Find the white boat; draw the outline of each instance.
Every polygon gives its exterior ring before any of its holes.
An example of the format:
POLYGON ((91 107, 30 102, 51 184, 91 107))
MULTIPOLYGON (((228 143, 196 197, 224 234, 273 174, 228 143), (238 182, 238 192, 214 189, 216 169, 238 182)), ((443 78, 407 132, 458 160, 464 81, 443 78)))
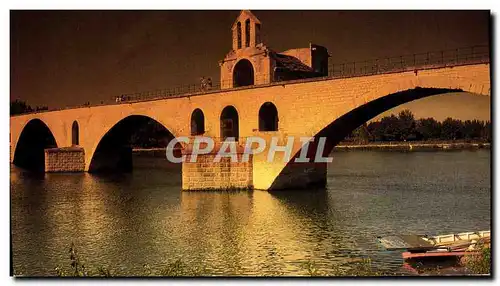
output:
POLYGON ((378 238, 378 241, 388 250, 406 250, 410 252, 423 252, 442 248, 451 251, 454 249, 461 249, 469 247, 478 243, 479 242, 490 243, 490 230, 485 231, 467 232, 433 236, 421 235, 406 235, 390 236, 378 238))
POLYGON ((438 248, 446 247, 457 246, 469 243, 470 244, 474 244, 480 241, 485 242, 490 242, 490 234, 491 236, 490 230, 486 230, 488 231, 467 232, 454 234, 442 235, 426 237, 421 238, 429 242, 438 248))

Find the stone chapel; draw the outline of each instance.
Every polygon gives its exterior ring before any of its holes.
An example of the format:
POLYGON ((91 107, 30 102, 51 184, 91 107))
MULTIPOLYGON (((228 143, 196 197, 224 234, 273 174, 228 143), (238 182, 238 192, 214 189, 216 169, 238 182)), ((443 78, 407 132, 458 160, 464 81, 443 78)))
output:
POLYGON ((253 85, 266 84, 281 81, 317 77, 328 76, 328 59, 329 55, 327 49, 322 46, 310 43, 308 48, 302 48, 290 49, 279 53, 269 48, 261 41, 262 25, 258 18, 254 14, 248 10, 242 10, 232 27, 232 48, 222 61, 219 62, 221 70, 221 88, 229 88, 253 85))

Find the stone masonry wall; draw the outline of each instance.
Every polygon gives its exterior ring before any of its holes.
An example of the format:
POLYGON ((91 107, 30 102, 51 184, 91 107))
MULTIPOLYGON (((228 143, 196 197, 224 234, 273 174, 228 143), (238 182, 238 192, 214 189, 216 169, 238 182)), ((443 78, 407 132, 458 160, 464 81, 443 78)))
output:
POLYGON ((226 157, 221 158, 221 162, 214 162, 215 154, 207 154, 203 155, 198 155, 196 162, 190 162, 190 156, 186 155, 186 160, 182 164, 182 190, 226 190, 249 189, 253 189, 252 178, 252 158, 250 155, 248 162, 241 162, 242 154, 237 154, 238 158, 238 162, 231 162, 231 159, 226 157))
POLYGON ((85 156, 83 148, 75 147, 69 147, 67 148, 54 148, 45 150, 45 172, 83 172, 85 168, 85 162, 84 160, 85 156))

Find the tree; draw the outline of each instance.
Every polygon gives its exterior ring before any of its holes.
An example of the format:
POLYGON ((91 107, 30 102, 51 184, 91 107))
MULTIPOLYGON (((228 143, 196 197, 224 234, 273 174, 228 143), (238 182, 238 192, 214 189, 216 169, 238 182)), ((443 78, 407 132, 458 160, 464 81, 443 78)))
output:
POLYGON ((416 132, 419 138, 420 139, 424 140, 435 139, 439 138, 441 134, 441 124, 438 122, 433 118, 427 118, 425 119, 419 119, 416 123, 416 132))
POLYGON ((475 139, 481 139, 487 141, 491 141, 491 121, 469 120, 463 121, 451 118, 447 118, 443 122, 439 122, 432 118, 428 118, 415 120, 414 116, 410 110, 402 110, 397 117, 394 115, 382 117, 380 121, 372 121, 368 124, 364 124, 352 132, 348 139, 359 142, 374 141, 415 140, 425 140, 440 139, 449 140, 466 139, 470 140, 475 139))
POLYGON ((382 118, 380 122, 381 126, 380 126, 383 131, 382 141, 394 141, 399 139, 400 137, 400 131, 399 120, 397 116, 391 115, 392 116, 387 116, 382 118))
POLYGON ((354 130, 351 135, 352 140, 358 143, 367 143, 370 139, 369 133, 368 130, 367 125, 365 122, 364 124, 354 130))
POLYGON ((380 122, 378 121, 373 121, 368 124, 367 129, 369 136, 369 140, 372 141, 383 141, 384 139, 384 131, 380 122))
POLYGON ((399 140, 406 141, 409 139, 415 139, 416 136, 415 121, 413 113, 410 110, 406 109, 400 112, 398 116, 398 123, 399 127, 398 130, 399 140))
POLYGON ((130 140, 130 144, 135 147, 149 148, 156 147, 166 147, 172 136, 162 125, 155 121, 151 120, 145 123, 141 122, 130 128, 137 130, 131 134, 130 140))
POLYGON ((488 141, 486 142, 491 142, 491 123, 490 121, 486 121, 486 122, 481 133, 481 137, 482 139, 488 141))
POLYGON ((33 111, 32 107, 28 105, 25 101, 21 101, 17 99, 16 100, 10 103, 10 115, 14 115, 32 112, 33 111))
POLYGON ((463 123, 463 127, 462 129, 464 138, 467 139, 477 139, 482 137, 482 131, 484 128, 484 123, 483 121, 473 120, 467 120, 463 123))
POLYGON ((11 102, 10 105, 10 116, 14 115, 28 113, 36 111, 41 111, 48 110, 48 106, 37 106, 33 108, 24 101, 21 101, 17 99, 16 100, 11 102))
POLYGON ((449 117, 442 122, 441 134, 441 138, 443 139, 450 140, 454 140, 463 138, 462 133, 462 124, 461 120, 456 120, 449 117))

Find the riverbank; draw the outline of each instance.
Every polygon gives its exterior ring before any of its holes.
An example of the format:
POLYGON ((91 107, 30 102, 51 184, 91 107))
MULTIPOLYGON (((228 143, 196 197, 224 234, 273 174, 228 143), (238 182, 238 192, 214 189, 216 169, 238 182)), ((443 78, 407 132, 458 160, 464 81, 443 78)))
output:
POLYGON ((486 142, 455 142, 451 141, 435 142, 429 142, 421 141, 419 142, 413 141, 411 142, 374 142, 365 144, 361 144, 346 142, 341 142, 339 145, 335 146, 334 151, 366 150, 374 150, 415 151, 438 150, 451 151, 449 150, 474 149, 490 149, 491 144, 486 142))
MULTIPOLYGON (((364 144, 349 142, 342 142, 334 147, 334 151, 344 151, 361 150, 366 151, 373 150, 414 151, 420 151, 441 150, 445 151, 467 149, 473 150, 476 149, 491 149, 491 143, 485 142, 446 141, 412 141, 410 142, 372 142, 364 144)), ((165 157, 165 148, 134 148, 133 152, 141 155, 157 157, 165 157)))

